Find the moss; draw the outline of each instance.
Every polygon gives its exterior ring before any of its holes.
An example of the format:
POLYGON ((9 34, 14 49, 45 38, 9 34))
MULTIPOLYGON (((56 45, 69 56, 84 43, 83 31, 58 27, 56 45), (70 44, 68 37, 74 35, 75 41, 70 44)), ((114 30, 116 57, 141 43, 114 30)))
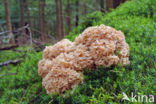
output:
MULTIPOLYGON (((23 99, 22 103, 26 104, 34 99, 35 99, 32 103, 36 104, 40 103, 43 104, 47 103, 60 104, 68 104, 72 103, 76 104, 91 103, 91 104, 106 103, 104 104, 110 103, 114 104, 125 103, 121 101, 122 97, 122 92, 125 92, 129 97, 131 94, 131 92, 136 92, 136 94, 140 94, 149 95, 149 94, 156 95, 155 89, 156 71, 156 46, 155 48, 156 40, 156 17, 156 8, 155 6, 156 0, 132 0, 123 4, 116 9, 105 15, 99 12, 97 12, 90 14, 86 17, 83 17, 83 22, 68 35, 65 37, 73 41, 85 28, 89 26, 103 24, 111 26, 115 28, 124 32, 127 41, 130 47, 130 57, 131 65, 124 67, 121 65, 114 67, 104 68, 106 67, 99 67, 99 69, 92 72, 88 70, 84 71, 85 82, 81 85, 77 86, 75 90, 66 92, 64 97, 58 94, 52 95, 47 95, 44 88, 41 89, 41 79, 38 75, 37 70, 37 66, 38 60, 40 60, 42 56, 42 53, 32 52, 27 52, 25 60, 21 64, 17 66, 10 66, 9 72, 16 72, 18 69, 18 74, 3 77, 0 81, 0 103, 4 104, 8 104, 19 103, 23 94, 26 90, 28 85, 29 87, 28 91, 26 95, 23 99)), ((6 60, 20 57, 23 53, 19 54, 14 52, 8 51, 0 53, 1 62, 6 60)), ((1 75, 7 73, 7 67, 0 67, 1 75)), ((130 104, 132 102, 125 102, 130 104)))

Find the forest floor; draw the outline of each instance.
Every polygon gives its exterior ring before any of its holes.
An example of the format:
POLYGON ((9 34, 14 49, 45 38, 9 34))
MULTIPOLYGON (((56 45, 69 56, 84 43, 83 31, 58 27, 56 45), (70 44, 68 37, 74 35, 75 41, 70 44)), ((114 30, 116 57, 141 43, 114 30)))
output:
POLYGON ((94 26, 98 25, 103 24, 110 26, 118 30, 120 30, 125 34, 126 40, 130 47, 130 60, 131 64, 128 66, 116 66, 107 68, 103 67, 99 67, 98 70, 90 72, 87 68, 84 73, 84 82, 82 85, 78 85, 74 90, 69 90, 62 96, 59 94, 55 94, 47 95, 46 91, 44 87, 42 87, 42 80, 38 73, 38 62, 42 57, 42 51, 38 52, 33 49, 29 46, 24 46, 18 47, 12 50, 0 51, 0 63, 5 62, 9 60, 17 60, 21 59, 19 63, 15 65, 10 64, 0 67, 0 104, 19 104, 17 103, 26 104, 58 104, 82 104, 86 103, 93 104, 106 104, 133 103, 129 101, 122 101, 123 93, 127 94, 129 98, 133 92, 137 96, 136 103, 153 103, 155 102, 150 102, 150 95, 156 95, 156 45, 155 47, 156 41, 156 4, 155 0, 132 0, 123 4, 116 9, 104 15, 100 12, 94 12, 80 19, 84 20, 70 33, 65 37, 72 41, 86 28, 90 26, 94 26), (147 95, 148 102, 144 98, 143 102, 138 102, 138 97, 142 95, 147 95))

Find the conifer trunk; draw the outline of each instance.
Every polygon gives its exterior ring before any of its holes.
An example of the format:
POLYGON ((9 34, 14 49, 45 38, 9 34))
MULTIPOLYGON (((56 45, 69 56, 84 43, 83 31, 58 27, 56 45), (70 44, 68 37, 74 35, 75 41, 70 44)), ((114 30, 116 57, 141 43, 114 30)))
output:
POLYGON ((41 36, 41 40, 45 42, 47 41, 46 27, 45 14, 44 10, 45 8, 45 0, 39 0, 39 20, 40 30, 41 36))
POLYGON ((100 6, 101 6, 100 8, 101 12, 105 13, 103 12, 105 12, 104 9, 104 0, 100 0, 100 6))
MULTIPOLYGON (((25 24, 24 15, 24 0, 19 0, 20 4, 20 25, 22 28, 25 24)), ((21 43, 25 44, 26 42, 25 34, 25 30, 22 30, 22 35, 21 33, 22 37, 22 42, 21 43)))
POLYGON ((25 24, 24 15, 24 4, 23 0, 19 0, 20 2, 20 22, 22 28, 25 24))
POLYGON ((76 8, 76 19, 75 26, 78 26, 79 22, 79 0, 76 0, 76 4, 75 2, 76 8))
POLYGON ((9 32, 8 33, 10 38, 9 42, 10 44, 14 44, 14 37, 12 31, 12 27, 10 15, 9 7, 8 0, 4 0, 5 11, 6 19, 7 28, 9 32))
POLYGON ((61 37, 62 39, 65 35, 64 26, 64 16, 63 11, 62 0, 59 0, 60 6, 59 4, 60 8, 60 16, 61 28, 61 37))
POLYGON ((25 0, 25 9, 27 16, 27 21, 30 27, 31 27, 30 12, 29 9, 29 0, 25 0))
POLYGON ((58 40, 62 39, 61 38, 61 31, 60 26, 61 28, 60 15, 60 11, 59 4, 59 0, 55 0, 56 6, 56 29, 58 36, 58 40))
POLYGON ((106 9, 108 12, 110 8, 113 8, 113 0, 106 0, 106 9))
POLYGON ((70 0, 67 0, 67 15, 68 15, 67 19, 68 29, 68 34, 71 30, 71 11, 70 4, 70 0))

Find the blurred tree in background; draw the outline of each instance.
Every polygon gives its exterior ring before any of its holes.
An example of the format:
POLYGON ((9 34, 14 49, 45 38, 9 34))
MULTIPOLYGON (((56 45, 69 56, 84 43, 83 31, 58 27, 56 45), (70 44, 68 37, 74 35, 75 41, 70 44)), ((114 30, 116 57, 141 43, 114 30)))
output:
POLYGON ((12 44, 14 44, 14 40, 12 30, 12 26, 10 16, 10 12, 9 7, 8 0, 4 0, 5 11, 6 21, 6 25, 9 32, 8 31, 9 38, 10 36, 10 41, 8 41, 12 44))
POLYGON ((109 8, 116 8, 119 4, 124 2, 126 0, 80 0, 82 1, 76 0, 1 0, 0 3, 0 13, 1 11, 0 18, 0 32, 8 31, 10 31, 5 34, 6 36, 8 35, 13 38, 10 38, 10 43, 14 43, 14 38, 16 41, 16 43, 26 44, 28 39, 27 39, 25 35, 29 35, 26 30, 23 29, 22 31, 13 33, 15 32, 14 31, 28 24, 31 30, 33 38, 36 38, 38 41, 43 42, 51 42, 55 44, 56 40, 60 40, 66 35, 81 22, 80 18, 81 16, 85 17, 88 13, 90 13, 94 11, 100 11, 104 13, 105 13, 111 9, 109 8))

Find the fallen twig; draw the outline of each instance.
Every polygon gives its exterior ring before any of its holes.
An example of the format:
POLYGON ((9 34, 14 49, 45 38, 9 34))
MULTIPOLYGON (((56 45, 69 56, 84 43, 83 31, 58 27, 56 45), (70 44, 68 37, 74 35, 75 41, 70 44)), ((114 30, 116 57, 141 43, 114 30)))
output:
MULTIPOLYGON (((32 104, 41 94, 42 86, 35 92, 35 95, 38 95, 36 97, 30 100, 28 104, 32 104)), ((34 96, 34 95, 33 94, 33 96, 34 96)))
MULTIPOLYGON (((31 30, 29 26, 29 24, 27 24, 27 25, 17 29, 18 30, 12 31, 11 32, 15 33, 19 33, 20 32, 24 29, 28 29, 28 31, 30 35, 24 34, 23 34, 26 38, 30 39, 30 44, 32 45, 33 42, 38 48, 41 48, 36 51, 38 52, 44 49, 46 47, 44 45, 37 41, 32 38, 32 35, 31 30)), ((0 32, 0 35, 3 34, 10 32, 11 31, 7 31, 3 32, 0 32)))
POLYGON ((8 73, 1 76, 0 75, 0 79, 5 76, 14 75, 18 74, 16 73, 18 72, 14 73, 8 73))
POLYGON ((23 52, 27 52, 27 50, 20 50, 14 49, 11 51, 22 53, 23 52))
POLYGON ((21 99, 21 103, 23 100, 23 99, 25 96, 29 88, 29 85, 26 90, 21 99))
POLYGON ((33 43, 39 47, 40 49, 44 49, 46 47, 44 45, 39 42, 38 42, 35 40, 30 38, 28 35, 24 34, 24 36, 25 36, 30 39, 31 39, 32 43, 33 43))
POLYGON ((8 50, 13 49, 19 47, 19 45, 11 45, 13 46, 9 46, 1 48, 0 47, 0 51, 4 50, 8 50))
POLYGON ((3 66, 5 66, 9 64, 13 64, 14 65, 19 64, 22 60, 23 59, 18 59, 16 60, 9 60, 5 62, 0 63, 0 67, 3 66))
POLYGON ((0 32, 0 35, 5 34, 11 32, 17 32, 29 27, 29 25, 25 25, 27 26, 24 26, 20 28, 16 29, 18 30, 12 31, 8 31, 0 32))
POLYGON ((40 92, 34 99, 30 100, 28 104, 32 104, 41 94, 40 92))

